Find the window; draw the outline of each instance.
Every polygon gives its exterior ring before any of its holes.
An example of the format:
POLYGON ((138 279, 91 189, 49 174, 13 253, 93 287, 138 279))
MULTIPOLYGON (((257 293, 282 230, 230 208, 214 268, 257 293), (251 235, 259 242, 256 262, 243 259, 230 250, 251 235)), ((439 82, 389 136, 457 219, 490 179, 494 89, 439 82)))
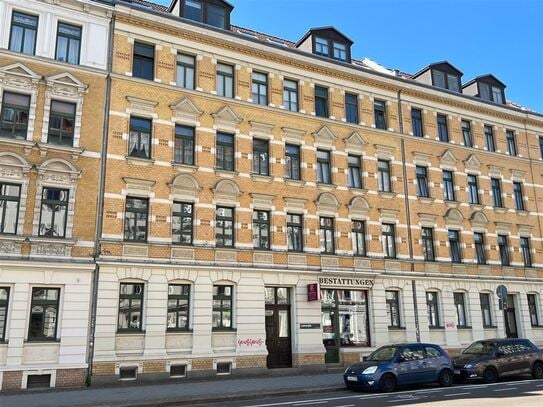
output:
POLYGON ((296 145, 286 144, 285 149, 285 170, 286 178, 296 180, 301 180, 301 166, 300 147, 296 145))
POLYGON ((391 290, 386 290, 386 300, 387 314, 388 324, 389 328, 400 328, 400 320, 399 297, 399 292, 391 290))
POLYGON ((222 7, 216 6, 208 3, 207 8, 207 24, 216 27, 226 29, 226 10, 222 7))
POLYGON ((333 44, 333 58, 342 61, 346 61, 347 57, 346 49, 346 45, 343 43, 339 43, 334 41, 333 44))
POLYGON ((515 135, 514 131, 510 130, 506 130, 507 150, 510 156, 517 156, 517 149, 516 144, 515 135))
POLYGON ((412 127, 413 135, 417 137, 423 137, 423 130, 422 111, 419 109, 411 109, 411 115, 412 127))
POLYGON ((323 38, 317 37, 315 39, 315 54, 328 57, 329 55, 329 51, 328 40, 323 38))
POLYGON ((79 64, 80 55, 81 35, 82 29, 81 27, 59 22, 58 25, 56 49, 56 60, 73 64, 79 64))
POLYGON ((118 331, 142 331, 142 318, 143 304, 144 284, 136 283, 120 283, 119 303, 118 326, 118 331))
POLYGON ((503 103, 503 99, 502 95, 503 93, 501 88, 496 87, 492 86, 492 98, 495 103, 499 103, 501 104, 503 103))
POLYGON ((355 256, 366 256, 365 230, 365 222, 358 220, 352 220, 352 231, 351 229, 352 240, 353 252, 355 256))
POLYGON ((232 292, 233 288, 232 286, 218 285, 213 285, 213 299, 212 322, 212 327, 214 330, 219 329, 232 329, 232 292))
POLYGON ((303 251, 303 234, 302 215, 292 214, 287 214, 287 242, 289 251, 299 252, 303 251))
POLYGON ((467 184, 468 200, 470 204, 479 204, 478 186, 477 177, 476 175, 468 174, 467 177, 467 184))
POLYGON ((320 217, 320 242, 321 252, 327 254, 333 254, 335 251, 334 225, 334 219, 330 217, 320 217))
POLYGON ((438 292, 426 292, 426 301, 428 317, 429 327, 432 328, 437 328, 441 327, 440 325, 440 321, 438 303, 438 292))
POLYGON ((28 340, 30 341, 51 340, 55 340, 58 322, 60 292, 59 288, 32 287, 32 293, 28 340))
POLYGON ((345 93, 345 108, 346 122, 351 123, 358 124, 359 121, 358 116, 358 96, 353 94, 345 93))
POLYGON ((451 201, 455 201, 454 180, 452 171, 444 170, 443 171, 443 184, 444 200, 451 201))
POLYGON ((194 136, 194 128, 180 125, 176 125, 175 128, 174 160, 173 162, 188 165, 194 165, 194 153, 195 149, 194 136))
POLYGON ((253 139, 253 173, 265 176, 269 175, 269 143, 267 140, 253 139))
POLYGON ((456 75, 448 74, 447 75, 448 89, 458 92, 460 91, 460 82, 457 76, 456 75))
POLYGON ((487 151, 491 152, 495 152, 495 143, 494 139, 493 128, 490 126, 485 125, 484 128, 485 142, 487 151))
POLYGON ((218 63, 217 66, 216 81, 217 85, 217 94, 224 97, 233 98, 234 96, 234 66, 228 65, 222 63, 218 63))
POLYGON ((493 206, 499 208, 503 207, 502 197, 501 186, 501 182, 499 179, 493 178, 491 180, 491 185, 493 200, 493 206))
POLYGON ((188 89, 195 89, 195 57, 190 55, 182 54, 177 54, 176 77, 176 82, 177 86, 188 89))
POLYGON ((461 124, 463 139, 464 145, 467 147, 473 147, 473 139, 471 129, 471 124, 470 122, 466 120, 462 120, 461 124))
POLYGON ((331 165, 330 152, 322 150, 317 150, 317 182, 325 184, 331 184, 331 165))
POLYGON ((189 328, 190 289, 190 285, 169 284, 168 289, 168 300, 167 323, 167 330, 188 330, 189 328))
POLYGON ((524 267, 532 267, 532 262, 530 245, 530 241, 528 237, 520 237, 520 245, 521 251, 523 258, 524 267))
POLYGON ((527 299, 528 305, 531 324, 532 327, 536 327, 539 326, 538 310, 537 303, 537 295, 535 294, 527 294, 527 299))
POLYGON ((422 242, 424 258, 425 261, 435 261, 434 241, 433 234, 433 229, 429 227, 423 227, 421 232, 422 236, 422 242))
POLYGON ((283 104, 285 109, 291 111, 298 112, 298 84, 296 81, 290 80, 285 79, 283 85, 283 104))
POLYGON ((374 100, 374 113, 375 127, 378 129, 387 129, 386 110, 386 104, 384 101, 378 100, 374 100))
POLYGON ((258 210, 253 211, 253 222, 252 226, 253 244, 254 249, 270 249, 270 212, 266 211, 258 210))
POLYGON ((474 243, 475 247, 477 264, 486 264, 486 258, 485 241, 484 234, 479 232, 474 232, 474 243))
POLYGON ((180 364, 176 365, 170 365, 170 377, 173 378, 182 377, 186 377, 187 368, 187 364, 180 364))
POLYGON ((423 197, 429 197, 429 189, 427 171, 427 167, 418 166, 416 167, 417 187, 417 192, 418 196, 423 197))
POLYGON ((448 235, 450 250, 451 261, 454 263, 461 263, 462 259, 461 257, 460 236, 459 231, 455 230, 449 230, 448 235))
POLYGON ((137 374, 138 368, 136 367, 119 367, 119 380, 123 381, 136 380, 137 378, 137 374))
POLYGON ((479 91, 479 95, 482 99, 492 101, 492 98, 490 92, 490 87, 489 85, 485 83, 479 82, 478 85, 479 91))
POLYGON ((329 114, 328 113, 328 88, 323 87, 319 86, 315 86, 315 112, 316 116, 328 118, 329 114))
POLYGON ((524 211, 525 210, 523 197, 522 188, 522 183, 518 182, 513 182, 513 188, 515 203, 515 208, 518 210, 524 211))
POLYGON ((456 309, 457 321, 457 327, 463 328, 467 327, 466 311, 465 302, 465 294, 463 293, 456 292, 453 293, 455 309, 456 309))
POLYGON ((67 146, 73 146, 74 131, 75 127, 76 103, 70 103, 53 100, 51 103, 51 109, 49 118, 48 143, 67 146))
POLYGON ((11 51, 23 53, 31 55, 35 55, 36 38, 38 23, 38 18, 39 17, 19 12, 13 11, 12 17, 9 50, 11 51))
POLYGON ((137 241, 144 242, 147 240, 148 208, 148 199, 144 198, 127 197, 125 208, 125 217, 124 240, 129 241, 137 241))
POLYGON ((173 203, 172 220, 172 243, 175 243, 187 245, 191 245, 193 241, 193 204, 189 203, 175 202, 173 203))
POLYGON ((482 315, 483 327, 487 328, 492 326, 491 300, 491 294, 487 293, 480 293, 479 295, 482 315))
POLYGON ((216 207, 216 224, 215 228, 216 240, 216 245, 219 247, 234 247, 234 208, 224 207, 216 207))
POLYGON ((216 165, 217 169, 229 171, 234 171, 234 136, 229 134, 221 133, 217 133, 216 150, 216 165))
POLYGON ((433 69, 432 68, 432 73, 433 85, 440 88, 444 89, 448 89, 456 92, 460 92, 460 84, 459 77, 456 75, 433 69))
POLYGON ((362 182, 361 161, 360 156, 348 155, 348 186, 351 188, 362 188, 362 182))
POLYGON ((9 301, 9 287, 0 287, 0 341, 4 341, 5 337, 8 307, 9 301))
POLYGON ((268 105, 267 92, 267 86, 268 88, 267 79, 267 75, 263 73, 257 72, 252 72, 252 99, 253 103, 261 105, 268 105))
POLYGON ((542 159, 543 161, 543 136, 539 136, 539 141, 540 155, 540 159, 542 159))
POLYGON ((449 142, 448 126, 447 121, 447 116, 438 113, 437 117, 438 135, 439 141, 444 142, 449 142))
POLYGON ((498 235, 498 239, 497 237, 501 264, 504 266, 509 266, 510 262, 509 261, 509 255, 508 240, 506 235, 498 235))
POLYGON ((386 160, 378 160, 377 166, 378 174, 378 188, 379 192, 392 192, 391 183, 390 162, 386 160))
POLYGON ((433 84, 434 86, 442 88, 446 88, 446 83, 445 76, 444 72, 436 70, 432 70, 432 74, 433 84))
POLYGON ((154 80, 154 55, 155 51, 154 46, 145 44, 138 42, 134 42, 133 69, 133 77, 135 77, 150 80, 154 80))
POLYGON ((18 216, 20 201, 21 186, 2 182, 0 182, 0 234, 17 234, 17 228, 18 216))
POLYGON ((45 187, 42 191, 41 210, 40 215, 39 236, 62 238, 65 238, 68 209, 68 203, 69 191, 66 189, 51 188, 45 187))
POLYGON ((442 352, 438 349, 432 346, 425 346, 426 358, 432 358, 441 357, 443 356, 442 352))
POLYGON ((27 137, 30 102, 30 96, 8 92, 4 92, 2 100, 2 109, 0 115, 1 119, 0 128, 0 136, 25 140, 27 137))
POLYGON ((201 1, 191 0, 185 0, 183 16, 188 19, 195 21, 202 22, 203 20, 203 9, 201 1))
POLYGON ((382 237, 382 245, 383 253, 385 258, 396 258, 396 253, 395 230, 395 226, 392 224, 385 224, 387 223, 381 225, 382 237))
POLYGON ((151 159, 151 146, 152 122, 151 120, 137 117, 131 117, 130 121, 129 144, 128 156, 146 159, 151 159))

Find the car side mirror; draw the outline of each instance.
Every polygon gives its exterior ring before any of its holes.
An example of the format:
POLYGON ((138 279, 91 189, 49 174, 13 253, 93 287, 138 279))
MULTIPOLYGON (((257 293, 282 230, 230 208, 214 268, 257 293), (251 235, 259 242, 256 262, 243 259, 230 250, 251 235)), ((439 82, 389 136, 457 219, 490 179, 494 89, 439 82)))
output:
POLYGON ((362 359, 362 361, 367 361, 368 360, 368 356, 363 356, 362 359))

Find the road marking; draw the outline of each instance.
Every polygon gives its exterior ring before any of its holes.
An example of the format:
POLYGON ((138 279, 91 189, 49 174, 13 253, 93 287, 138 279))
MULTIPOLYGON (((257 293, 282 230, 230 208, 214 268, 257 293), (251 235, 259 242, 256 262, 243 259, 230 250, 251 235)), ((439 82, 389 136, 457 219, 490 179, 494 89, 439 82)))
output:
POLYGON ((293 406, 304 406, 318 404, 324 404, 329 402, 325 400, 321 401, 314 401, 308 400, 310 401, 295 401, 291 402, 293 406))
POLYGON ((445 394, 444 397, 452 397, 466 395, 471 394, 471 392, 463 392, 461 393, 445 394))
POLYGON ((503 388, 501 389, 496 389, 492 390, 495 392, 506 391, 512 390, 517 388, 503 388))
POLYGON ((543 384, 538 384, 540 385, 536 385, 535 387, 543 387, 543 384))

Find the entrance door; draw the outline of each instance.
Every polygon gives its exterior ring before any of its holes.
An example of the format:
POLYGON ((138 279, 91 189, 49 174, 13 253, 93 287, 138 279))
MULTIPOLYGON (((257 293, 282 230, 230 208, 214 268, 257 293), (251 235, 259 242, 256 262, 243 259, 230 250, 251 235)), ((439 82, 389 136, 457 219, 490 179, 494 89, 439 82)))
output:
POLYGON ((267 363, 267 368, 283 368, 292 366, 291 335, 289 293, 289 289, 284 287, 266 287, 265 308, 266 345, 268 350, 267 363))
POLYGON ((504 308, 504 313, 506 336, 509 338, 518 338, 518 333, 517 329, 515 308, 514 295, 508 293, 507 298, 506 305, 504 308))

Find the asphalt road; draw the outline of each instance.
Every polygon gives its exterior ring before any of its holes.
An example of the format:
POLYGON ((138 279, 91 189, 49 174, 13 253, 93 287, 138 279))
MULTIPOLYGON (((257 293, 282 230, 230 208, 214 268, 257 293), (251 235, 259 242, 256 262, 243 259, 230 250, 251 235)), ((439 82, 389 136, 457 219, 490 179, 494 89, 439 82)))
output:
POLYGON ((248 400, 206 404, 198 404, 198 407, 217 407, 221 406, 236 407, 353 407, 361 406, 372 407, 413 405, 431 407, 466 407, 475 406, 479 407, 490 406, 495 407, 497 403, 505 403, 509 406, 520 407, 543 407, 543 380, 536 380, 526 379, 513 381, 503 381, 493 384, 476 383, 461 385, 457 385, 447 388, 432 386, 400 389, 392 393, 356 392, 346 390, 326 393, 319 393, 248 400))

